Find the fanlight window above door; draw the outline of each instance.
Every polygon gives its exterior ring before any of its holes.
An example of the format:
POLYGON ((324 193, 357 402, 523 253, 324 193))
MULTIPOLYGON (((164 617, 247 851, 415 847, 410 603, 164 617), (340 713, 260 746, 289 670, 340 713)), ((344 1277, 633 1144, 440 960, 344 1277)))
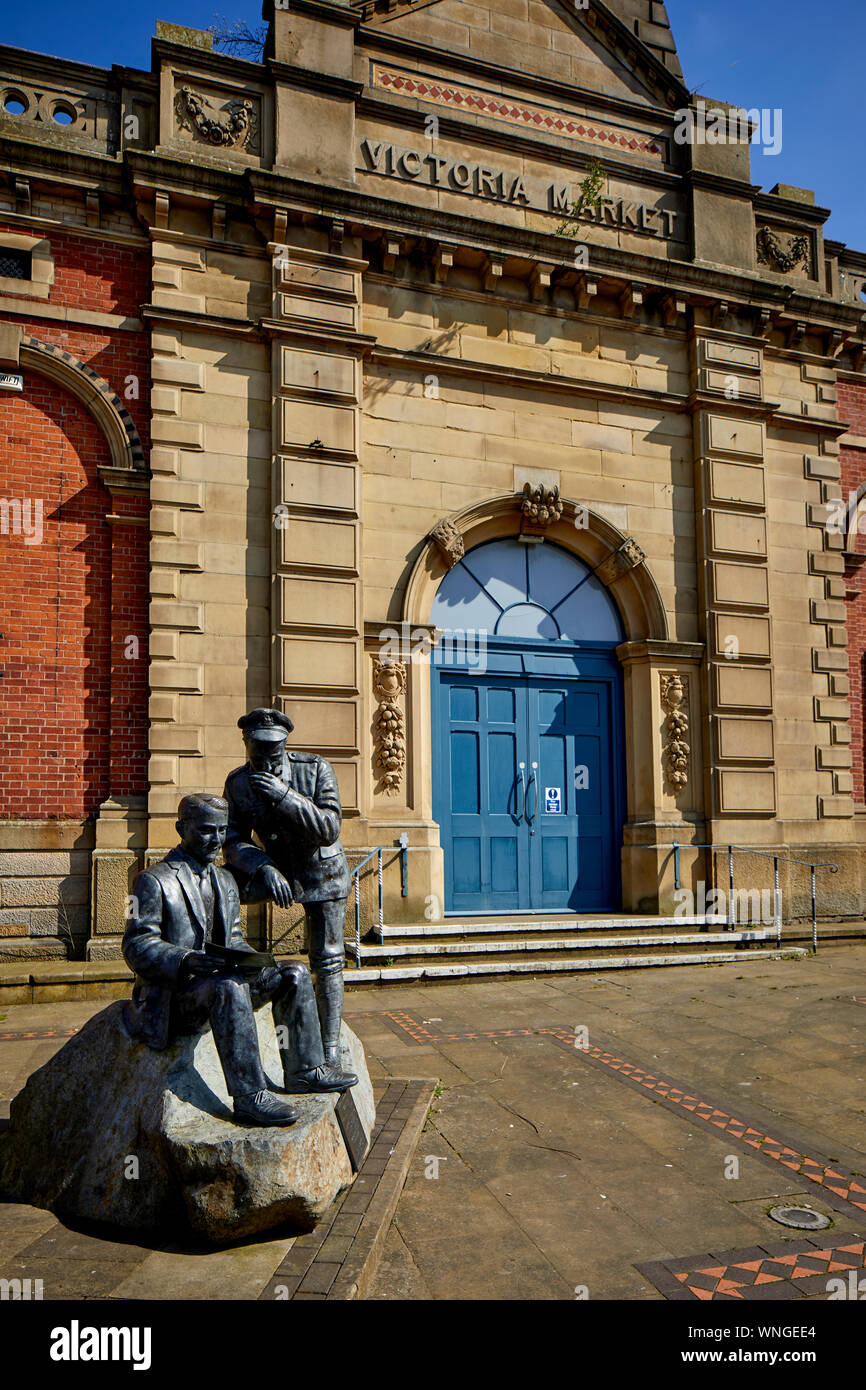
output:
POLYGON ((490 637, 594 642, 622 642, 623 633, 618 611, 606 588, 585 564, 552 543, 525 544, 511 538, 487 542, 470 551, 443 579, 432 606, 431 623, 444 630, 467 629, 486 632, 490 637))

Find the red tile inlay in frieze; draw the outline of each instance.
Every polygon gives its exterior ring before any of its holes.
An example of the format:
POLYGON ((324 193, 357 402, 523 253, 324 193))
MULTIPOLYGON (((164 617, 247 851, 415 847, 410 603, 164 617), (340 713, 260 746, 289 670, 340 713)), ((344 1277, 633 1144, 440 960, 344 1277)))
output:
POLYGON ((433 83, 416 74, 401 72, 379 64, 373 64, 372 85, 380 90, 395 91, 420 98, 428 102, 452 108, 468 108, 506 122, 571 137, 587 143, 594 143, 631 155, 639 155, 663 164, 665 159, 665 142, 648 134, 608 125, 587 127, 578 115, 529 103, 511 101, 495 94, 453 83, 433 83))

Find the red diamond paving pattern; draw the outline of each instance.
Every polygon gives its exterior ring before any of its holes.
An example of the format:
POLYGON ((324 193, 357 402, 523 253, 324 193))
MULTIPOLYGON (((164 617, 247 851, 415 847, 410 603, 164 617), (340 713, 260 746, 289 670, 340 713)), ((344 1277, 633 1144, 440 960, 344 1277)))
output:
POLYGON ((855 1282, 859 1283, 860 1271, 866 1270, 866 1239, 861 1232, 844 1234, 832 1243, 815 1238, 753 1247, 743 1251, 718 1252, 635 1265, 636 1269, 651 1281, 659 1291, 671 1300, 727 1301, 790 1300, 813 1294, 828 1294, 828 1280, 841 1278, 848 1287, 851 1270, 857 1271, 855 1282))
POLYGON ((576 1041, 574 1033, 565 1027, 530 1028, 435 1033, 403 1010, 374 1015, 387 1023, 394 1031, 418 1045, 537 1036, 549 1038, 552 1042, 645 1093, 674 1113, 687 1114, 690 1123, 698 1122, 724 1136, 742 1150, 774 1164, 779 1164, 820 1187, 827 1204, 843 1212, 852 1208, 866 1213, 866 1178, 832 1161, 804 1154, 798 1148, 767 1132, 759 1123, 751 1124, 663 1076, 658 1075, 598 1045, 576 1041))
MULTIPOLYGON (((535 1036, 545 1038, 643 1092, 674 1113, 687 1115, 690 1123, 698 1123, 718 1133, 742 1150, 773 1164, 779 1164, 821 1188, 825 1202, 836 1210, 866 1212, 866 1177, 830 1160, 809 1155, 766 1131, 759 1122, 750 1123, 680 1085, 620 1056, 617 1052, 575 1037, 573 1031, 561 1026, 534 1028, 483 1029, 473 1032, 432 1032, 428 1026, 403 1010, 355 1012, 350 1018, 374 1018, 384 1023, 403 1040, 419 1046, 456 1042, 488 1041, 535 1036)), ((79 1030, 75 1028, 60 1030, 36 1030, 0 1034, 0 1041, 69 1037, 79 1030)), ((706 1278, 717 1277, 704 1273, 706 1278)))
POLYGON ((7 1032, 0 1032, 0 1041, 17 1041, 31 1039, 69 1038, 79 1031, 78 1027, 65 1029, 53 1030, 38 1030, 7 1032))
MULTIPOLYGON (((585 1041, 563 1026, 535 1028, 481 1029, 475 1032, 435 1032, 403 1010, 354 1012, 349 1019, 368 1018, 383 1022, 405 1041, 418 1046, 447 1043, 531 1037, 545 1038, 652 1097, 658 1103, 726 1136, 728 1142, 769 1162, 780 1164, 819 1186, 826 1203, 842 1212, 854 1208, 866 1213, 866 1179, 840 1165, 808 1155, 768 1133, 681 1086, 618 1055, 616 1051, 585 1041)), ((840 1236, 834 1243, 818 1237, 750 1247, 741 1251, 713 1252, 646 1263, 634 1266, 668 1299, 702 1301, 791 1300, 812 1294, 827 1296, 830 1279, 858 1280, 866 1267, 866 1234, 856 1231, 840 1236)), ((79 1030, 75 1028, 0 1032, 0 1041, 70 1037, 79 1030)), ((866 998, 852 997, 852 1002, 866 1004, 866 998)))
POLYGON ((664 161, 664 148, 662 143, 641 133, 591 122, 574 114, 526 103, 494 93, 421 75, 373 65, 373 85, 377 88, 419 97, 427 102, 484 114, 500 120, 562 135, 570 135, 584 142, 601 144, 625 153, 649 156, 658 161, 664 161))

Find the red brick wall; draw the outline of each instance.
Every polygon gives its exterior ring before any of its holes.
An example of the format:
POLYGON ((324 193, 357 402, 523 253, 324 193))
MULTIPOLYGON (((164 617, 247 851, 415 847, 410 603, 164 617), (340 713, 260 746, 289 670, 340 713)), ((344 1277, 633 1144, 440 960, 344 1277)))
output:
POLYGON ((148 710, 149 504, 146 498, 114 498, 114 512, 118 515, 131 515, 145 523, 137 526, 112 524, 112 576, 110 654, 112 672, 110 710, 110 792, 118 795, 145 794, 147 789, 148 742, 148 710))
MULTIPOLYGON (((849 664, 854 798, 856 803, 863 804, 866 799, 866 729, 864 725, 864 684, 866 678, 866 565, 846 571, 846 587, 855 593, 847 600, 848 652, 849 664)), ((866 385, 840 382, 838 386, 839 417, 849 424, 850 433, 866 437, 866 385)), ((840 452, 841 470, 841 484, 845 505, 861 484, 866 483, 866 449, 843 447, 840 452)), ((854 548, 859 553, 866 553, 866 514, 863 515, 854 548)))
MULTIPOLYGON (((0 534, 0 766, 0 818, 76 818, 93 814, 107 796, 146 792, 147 742, 148 528, 108 523, 108 514, 148 517, 147 498, 108 494, 97 467, 112 460, 99 425, 72 394, 28 368, 23 393, 0 392, 0 498, 42 500, 43 534, 40 544, 27 544, 22 534, 0 534)), ((148 293, 149 257, 133 250, 78 237, 51 234, 56 274, 48 302, 82 310, 135 316, 148 293)), ((106 380, 132 415, 147 451, 147 416, 150 388, 148 335, 118 328, 100 328, 3 313, 32 337, 63 347, 106 380)))
MULTIPOLYGON (((55 279, 49 295, 50 303, 83 310, 137 317, 142 304, 150 299, 150 259, 148 254, 129 247, 79 236, 52 233, 49 239, 55 262, 55 279)), ((0 227, 0 231, 20 231, 20 228, 0 227)))

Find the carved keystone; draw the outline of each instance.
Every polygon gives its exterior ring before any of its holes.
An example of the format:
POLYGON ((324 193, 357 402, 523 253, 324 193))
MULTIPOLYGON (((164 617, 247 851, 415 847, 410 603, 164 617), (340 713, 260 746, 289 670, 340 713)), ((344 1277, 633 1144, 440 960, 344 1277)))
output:
POLYGON ((522 515, 521 534, 542 532, 562 517, 563 505, 558 485, 550 488, 540 484, 533 488, 530 483, 526 482, 519 500, 522 515))

